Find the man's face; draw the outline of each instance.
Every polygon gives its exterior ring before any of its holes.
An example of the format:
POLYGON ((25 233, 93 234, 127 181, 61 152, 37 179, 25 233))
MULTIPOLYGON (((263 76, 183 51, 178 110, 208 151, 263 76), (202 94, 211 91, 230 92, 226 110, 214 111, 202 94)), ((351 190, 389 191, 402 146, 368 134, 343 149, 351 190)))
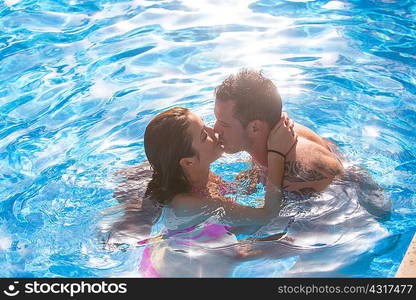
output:
POLYGON ((215 101, 215 105, 214 112, 217 120, 214 127, 214 131, 219 134, 219 138, 224 147, 224 151, 227 153, 234 153, 242 151, 247 151, 249 144, 248 136, 245 129, 239 120, 235 118, 233 113, 235 104, 234 101, 215 101))

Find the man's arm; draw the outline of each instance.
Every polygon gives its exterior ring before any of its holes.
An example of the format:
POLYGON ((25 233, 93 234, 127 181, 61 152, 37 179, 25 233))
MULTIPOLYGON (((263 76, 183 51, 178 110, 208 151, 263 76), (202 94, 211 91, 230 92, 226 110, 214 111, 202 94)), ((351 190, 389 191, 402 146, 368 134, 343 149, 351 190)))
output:
POLYGON ((323 155, 317 155, 316 159, 314 160, 313 164, 317 171, 329 178, 333 179, 338 176, 340 176, 344 173, 344 169, 342 163, 334 153, 329 153, 324 149, 317 149, 318 154, 320 151, 323 155))
POLYGON ((285 163, 285 168, 283 188, 287 191, 303 195, 321 191, 327 187, 334 179, 334 178, 343 174, 344 170, 342 164, 335 154, 328 150, 327 148, 320 145, 307 139, 299 138, 298 144, 295 150, 290 154, 285 163))

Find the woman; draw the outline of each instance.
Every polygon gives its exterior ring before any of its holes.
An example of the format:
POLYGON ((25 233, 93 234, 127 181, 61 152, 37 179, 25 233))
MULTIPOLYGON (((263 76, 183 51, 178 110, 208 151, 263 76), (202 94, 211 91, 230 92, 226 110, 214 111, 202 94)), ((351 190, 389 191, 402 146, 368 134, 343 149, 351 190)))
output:
MULTIPOLYGON (((141 271, 147 276, 196 276, 210 276, 214 273, 200 266, 208 263, 218 277, 218 268, 222 268, 225 273, 230 269, 224 259, 218 260, 218 250, 206 256, 206 251, 195 260, 195 245, 204 245, 204 250, 229 245, 235 245, 237 241, 234 235, 230 233, 231 226, 264 225, 279 213, 282 196, 280 189, 283 173, 284 156, 277 153, 287 153, 296 141, 296 137, 292 130, 293 125, 285 118, 272 130, 268 143, 268 162, 277 172, 267 176, 268 180, 264 205, 258 208, 238 204, 225 197, 228 192, 228 184, 210 172, 210 164, 222 155, 223 148, 212 128, 207 127, 199 117, 185 108, 175 107, 159 114, 147 125, 144 138, 145 151, 153 173, 145 194, 145 199, 150 199, 164 208, 163 216, 167 230, 161 238, 142 242, 154 244, 144 250, 141 266, 141 271), (189 250, 193 247, 193 260, 189 258, 189 250), (220 266, 213 268, 213 261, 219 262, 220 266)), ((236 256, 235 248, 228 248, 226 256, 236 256)))
MULTIPOLYGON (((212 128, 207 127, 199 117, 185 108, 175 107, 159 114, 149 123, 146 129, 144 139, 146 156, 153 170, 153 175, 146 192, 147 196, 162 205, 169 205, 176 215, 184 217, 204 215, 198 219, 204 218, 219 208, 223 208, 222 221, 233 226, 259 224, 264 224, 274 215, 278 213, 282 196, 280 191, 283 173, 284 156, 277 153, 288 153, 296 138, 289 124, 283 120, 279 122, 271 133, 268 142, 268 160, 269 166, 275 164, 276 168, 268 168, 279 171, 267 175, 267 191, 263 207, 257 208, 241 205, 231 201, 218 193, 224 183, 210 171, 210 164, 219 158, 223 153, 223 148, 212 128)), ((197 223, 202 220, 193 220, 197 223)))

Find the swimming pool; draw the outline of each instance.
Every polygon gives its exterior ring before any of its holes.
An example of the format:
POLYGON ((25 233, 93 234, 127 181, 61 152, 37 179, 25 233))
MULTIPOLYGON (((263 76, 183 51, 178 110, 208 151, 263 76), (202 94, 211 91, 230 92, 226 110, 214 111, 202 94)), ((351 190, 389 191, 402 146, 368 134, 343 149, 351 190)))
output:
MULTIPOLYGON (((284 108, 296 121, 337 142, 349 160, 366 168, 392 201, 392 212, 389 219, 377 220, 357 209, 359 196, 347 194, 344 198, 318 198, 293 208, 300 220, 295 227, 299 235, 298 249, 313 247, 314 254, 295 253, 283 259, 260 259, 235 266, 230 276, 241 277, 323 276, 334 277, 393 277, 416 229, 416 152, 415 148, 416 98, 416 3, 410 0, 302 1, 189 1, 97 1, 7 0, 0 3, 0 162, 2 170, 0 177, 0 277, 88 277, 143 276, 136 270, 141 249, 120 248, 110 251, 100 243, 97 233, 102 230, 103 211, 118 204, 112 194, 117 183, 112 176, 116 171, 144 161, 143 138, 145 125, 156 113, 173 106, 186 106, 204 118, 209 125, 213 123, 213 90, 226 76, 242 67, 261 68, 277 85, 283 99, 284 108)), ((213 167, 216 172, 228 179, 244 166, 245 154, 234 157, 225 156, 213 167)))

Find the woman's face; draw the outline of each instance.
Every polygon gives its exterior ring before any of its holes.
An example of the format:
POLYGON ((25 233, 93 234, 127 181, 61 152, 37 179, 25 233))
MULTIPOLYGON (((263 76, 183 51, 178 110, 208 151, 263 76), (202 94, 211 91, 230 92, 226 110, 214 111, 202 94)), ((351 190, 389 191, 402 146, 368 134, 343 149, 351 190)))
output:
POLYGON ((188 115, 188 119, 189 123, 188 131, 192 136, 192 146, 195 151, 199 154, 199 159, 201 163, 211 163, 218 159, 224 152, 223 147, 220 143, 217 134, 215 134, 213 128, 207 127, 201 119, 201 118, 194 114, 190 112, 188 115))

